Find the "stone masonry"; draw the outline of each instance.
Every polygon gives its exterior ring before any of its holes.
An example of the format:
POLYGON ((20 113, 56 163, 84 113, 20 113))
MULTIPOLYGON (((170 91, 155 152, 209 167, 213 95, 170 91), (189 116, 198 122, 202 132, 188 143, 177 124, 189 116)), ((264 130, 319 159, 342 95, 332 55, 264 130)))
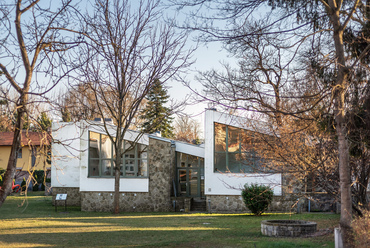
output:
POLYGON ((52 190, 52 194, 53 198, 52 203, 53 201, 53 205, 55 205, 55 199, 57 194, 67 194, 67 206, 81 206, 81 195, 79 191, 79 188, 75 187, 54 187, 52 190))
MULTIPOLYGON (((209 211, 209 201, 210 199, 211 212, 249 212, 245 205, 241 196, 221 195, 207 195, 207 211, 209 211)), ((284 196, 274 196, 272 201, 267 212, 296 212, 297 208, 296 203, 297 198, 289 194, 284 196)))

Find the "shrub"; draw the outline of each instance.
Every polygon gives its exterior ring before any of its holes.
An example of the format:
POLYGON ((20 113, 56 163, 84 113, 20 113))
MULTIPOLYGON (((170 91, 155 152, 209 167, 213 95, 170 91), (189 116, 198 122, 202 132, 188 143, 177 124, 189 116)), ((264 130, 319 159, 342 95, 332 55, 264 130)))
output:
POLYGON ((362 211, 363 215, 362 217, 357 217, 353 220, 352 224, 354 241, 355 243, 355 247, 361 247, 359 248, 366 247, 370 247, 370 237, 369 233, 370 227, 370 211, 368 210, 364 210, 363 213, 362 211))
POLYGON ((273 197, 273 193, 272 189, 268 186, 255 184, 250 184, 252 185, 245 184, 241 194, 243 198, 243 200, 246 206, 253 214, 258 216, 265 212, 271 202, 273 197))
POLYGON ((23 180, 21 184, 21 188, 23 192, 24 191, 26 190, 26 181, 24 177, 23 180))
POLYGON ((40 191, 41 189, 41 191, 45 191, 45 184, 46 183, 42 182, 41 187, 40 191))
POLYGON ((3 184, 3 178, 6 171, 4 169, 0 169, 0 188, 3 184))
POLYGON ((39 189, 39 185, 36 181, 35 183, 34 181, 32 189, 34 191, 38 191, 39 189))

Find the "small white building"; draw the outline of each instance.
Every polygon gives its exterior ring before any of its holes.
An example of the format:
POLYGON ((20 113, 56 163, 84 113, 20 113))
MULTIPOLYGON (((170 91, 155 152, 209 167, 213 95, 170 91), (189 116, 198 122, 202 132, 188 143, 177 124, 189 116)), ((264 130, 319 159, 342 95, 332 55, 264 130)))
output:
MULTIPOLYGON (((282 186, 282 174, 256 173, 255 167, 264 162, 253 154, 253 146, 245 148, 242 134, 246 127, 246 119, 221 113, 214 110, 207 110, 205 114, 205 143, 200 146, 185 143, 163 138, 153 135, 143 134, 133 131, 128 131, 124 138, 125 146, 134 148, 124 154, 121 166, 120 197, 120 211, 177 211, 181 209, 210 208, 209 211, 246 211, 240 195, 242 186, 247 183, 257 183, 271 186, 277 199, 283 195, 282 186)), ((115 126, 109 126, 106 130, 102 123, 85 121, 77 123, 61 123, 53 124, 53 138, 52 183, 54 200, 57 193, 68 193, 67 204, 81 206, 82 211, 113 211, 113 205, 115 156, 112 143, 108 137, 107 132, 115 137, 115 126)), ((255 132, 254 128, 249 130, 255 132)))

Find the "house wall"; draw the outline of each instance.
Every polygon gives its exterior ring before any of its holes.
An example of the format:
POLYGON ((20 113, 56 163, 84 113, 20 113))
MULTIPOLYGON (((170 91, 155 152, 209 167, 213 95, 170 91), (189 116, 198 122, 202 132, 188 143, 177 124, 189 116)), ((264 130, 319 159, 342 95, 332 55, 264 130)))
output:
MULTIPOLYGON (((82 211, 113 211, 114 183, 114 178, 88 178, 88 130, 105 134, 105 130, 100 126, 85 122, 81 123, 57 123, 53 125, 53 135, 55 142, 53 145, 52 174, 52 180, 54 203, 56 194, 61 193, 67 193, 67 205, 80 205, 82 211)), ((133 132, 127 132, 125 136, 125 140, 136 140, 142 144, 148 145, 148 169, 149 177, 143 178, 124 178, 120 179, 120 211, 170 211, 172 204, 170 199, 174 174, 175 162, 175 149, 169 140, 151 138, 147 135, 138 137, 139 133, 133 132)), ((114 136, 113 127, 107 131, 114 136)))
MULTIPOLYGON (((149 138, 148 156, 149 162, 148 160, 149 167, 148 190, 142 192, 128 191, 129 187, 133 188, 142 186, 141 179, 121 179, 121 183, 132 184, 122 186, 124 190, 120 190, 120 211, 125 212, 131 212, 135 211, 142 212, 162 212, 171 211, 172 207, 171 197, 172 183, 174 174, 175 152, 175 148, 172 147, 170 142, 152 138, 149 138)), ((113 201, 114 195, 113 190, 109 191, 81 191, 81 211, 100 211, 104 212, 113 211, 113 201)), ((113 186, 114 179, 113 178, 112 184, 113 186)))
MULTIPOLYGON (((31 169, 31 157, 32 153, 30 147, 26 146, 25 146, 23 147, 22 148, 22 158, 18 158, 16 167, 26 171, 31 169)), ((43 170, 47 167, 50 167, 50 164, 47 163, 46 147, 42 147, 36 146, 37 153, 36 154, 36 158, 35 165, 32 169, 37 170, 43 170)), ((0 146, 0 168, 2 169, 6 169, 7 167, 9 156, 10 156, 11 146, 0 146)))
MULTIPOLYGON (((52 128, 52 133, 54 141, 52 145, 52 155, 51 182, 51 186, 54 188, 62 187, 63 188, 67 187, 78 188, 80 187, 79 179, 80 177, 80 154, 84 151, 80 149, 81 129, 79 124, 69 123, 53 123, 52 128)), ((55 195, 54 189, 52 194, 55 195)))
MULTIPOLYGON (((211 110, 206 110, 205 127, 205 191, 205 195, 212 198, 215 206, 220 206, 221 210, 226 207, 221 207, 229 204, 224 199, 217 196, 228 196, 236 199, 240 196, 243 185, 247 183, 254 183, 263 184, 271 186, 274 192, 274 195, 282 195, 281 186, 281 174, 259 174, 237 173, 224 173, 214 172, 214 122, 225 124, 241 128, 245 128, 245 119, 234 116, 224 114, 211 110), (217 199, 219 199, 220 203, 216 203, 217 199)), ((236 209, 240 204, 235 202, 235 207, 229 207, 236 209)))

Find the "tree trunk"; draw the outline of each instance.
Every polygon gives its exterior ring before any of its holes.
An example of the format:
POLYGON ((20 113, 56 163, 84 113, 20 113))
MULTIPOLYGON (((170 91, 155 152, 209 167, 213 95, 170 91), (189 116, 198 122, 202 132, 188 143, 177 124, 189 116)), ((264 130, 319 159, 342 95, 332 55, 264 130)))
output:
POLYGON ((113 213, 115 214, 119 214, 120 211, 119 208, 120 190, 119 192, 120 184, 120 165, 122 162, 122 155, 123 157, 122 146, 123 148, 122 139, 120 135, 121 129, 119 124, 117 128, 116 147, 115 145, 116 153, 116 160, 115 171, 114 190, 114 201, 113 203, 114 209, 113 213))
POLYGON ((13 142, 7 166, 7 169, 4 176, 4 181, 2 186, 0 190, 0 207, 1 207, 7 196, 11 193, 12 189, 12 183, 15 177, 17 160, 18 151, 21 146, 21 140, 23 121, 22 116, 23 118, 24 111, 23 113, 23 108, 18 108, 17 113, 17 120, 14 133, 13 142))
POLYGON ((114 177, 114 199, 113 203, 114 209, 113 213, 115 214, 119 214, 119 188, 121 172, 120 169, 121 159, 117 158, 119 157, 117 155, 116 164, 116 165, 114 177))
POLYGON ((339 166, 341 201, 341 212, 340 225, 344 235, 343 239, 345 247, 349 247, 351 242, 351 232, 352 210, 351 183, 351 179, 349 159, 349 149, 347 133, 348 133, 346 124, 345 95, 348 85, 348 70, 345 64, 345 60, 343 38, 343 27, 340 22, 340 15, 338 6, 331 0, 329 2, 331 10, 329 14, 332 22, 334 31, 333 36, 335 46, 337 69, 337 74, 336 83, 333 89, 334 108, 336 131, 338 138, 339 166))

